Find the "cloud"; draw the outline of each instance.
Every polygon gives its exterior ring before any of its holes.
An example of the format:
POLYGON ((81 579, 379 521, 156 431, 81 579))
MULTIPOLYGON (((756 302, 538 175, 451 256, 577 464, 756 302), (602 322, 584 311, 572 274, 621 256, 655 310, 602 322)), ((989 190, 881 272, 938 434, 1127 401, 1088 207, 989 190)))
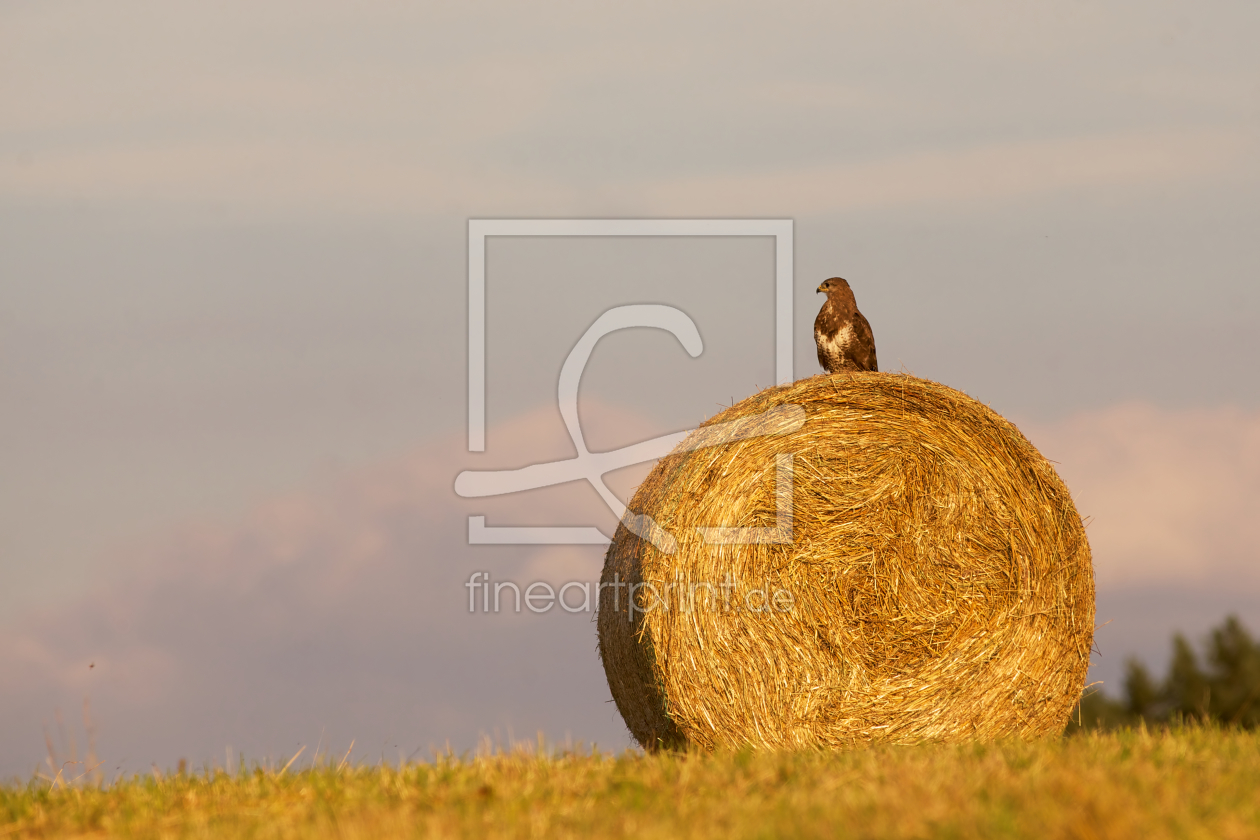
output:
POLYGON ((1088 533, 1101 588, 1178 584, 1255 590, 1260 584, 1260 533, 1255 526, 1256 511, 1260 510, 1260 414, 1231 407, 1169 411, 1138 402, 1075 414, 1054 424, 1025 424, 1024 431, 1046 456, 1057 462, 1082 515, 1089 517, 1088 533))
POLYGON ((308 138, 290 141, 248 138, 217 142, 195 141, 47 151, 33 156, 0 161, 0 192, 16 197, 52 201, 105 201, 126 204, 218 204, 301 217, 338 208, 337 213, 375 213, 440 212, 473 204, 521 210, 529 206, 557 206, 573 200, 573 190, 526 173, 482 171, 454 162, 446 163, 418 157, 395 145, 374 142, 330 143, 308 138))
POLYGON ((1233 170, 1250 155, 1255 143, 1242 132, 1209 131, 1192 133, 1154 133, 1106 135, 992 144, 960 149, 911 152, 860 163, 823 164, 805 168, 664 182, 646 188, 654 208, 685 207, 692 213, 791 213, 808 215, 888 207, 996 203, 1073 191, 1124 187, 1170 185, 1219 176, 1233 170))
MULTIPOLYGON (((0 737, 0 775, 30 773, 44 754, 42 727, 57 709, 74 711, 89 697, 100 731, 100 752, 111 772, 220 757, 228 744, 254 758, 292 754, 302 742, 313 748, 320 735, 343 751, 352 740, 390 758, 449 743, 458 749, 472 748, 483 735, 531 737, 540 729, 558 740, 568 735, 614 748, 628 743, 597 662, 591 613, 531 613, 469 614, 467 580, 473 571, 488 572, 494 581, 596 581, 603 561, 600 546, 562 547, 467 546, 467 515, 483 513, 491 524, 597 524, 609 532, 615 520, 591 488, 573 484, 497 498, 466 501, 453 495, 453 477, 463 467, 499 467, 573 455, 558 414, 549 408, 490 429, 491 452, 469 457, 462 438, 444 439, 400 459, 261 506, 235 525, 194 525, 153 545, 139 557, 114 561, 85 598, 14 620, 0 638, 0 713, 7 722, 0 737)), ((602 439, 634 442, 660 433, 631 413, 590 402, 583 406, 583 423, 602 439)), ((617 475, 614 489, 626 495, 650 464, 617 475)), ((579 592, 570 592, 569 605, 580 605, 579 592)))
MULTIPOLYGON (((1170 70, 1145 47, 1167 26, 1154 15, 1111 8, 1052 16, 985 3, 942 10, 932 4, 772 11, 739 5, 715 9, 570 10, 553 18, 503 4, 476 11, 374 5, 348 15, 333 3, 278 4, 269 15, 242 4, 190 7, 55 11, 29 6, 3 11, 0 44, 11 83, 0 90, 0 196, 35 201, 218 207, 284 216, 417 213, 496 213, 805 214, 884 207, 1003 202, 1073 190, 1099 191, 1203 183, 1220 187, 1224 175, 1254 177, 1255 139, 1247 66, 1214 68, 1206 59, 1170 70)), ((1229 31, 1187 43, 1187 50, 1230 41, 1229 31)))
POLYGON ((335 208, 337 213, 442 213, 474 208, 501 214, 582 212, 615 205, 626 212, 660 216, 809 215, 888 208, 993 205, 1072 192, 1167 187, 1217 181, 1250 172, 1257 144, 1246 132, 1217 130, 1113 134, 904 152, 857 162, 826 161, 803 166, 783 161, 748 172, 742 169, 701 176, 617 178, 613 173, 599 185, 526 169, 469 165, 466 161, 416 157, 405 144, 364 141, 330 143, 310 138, 288 141, 261 139, 55 150, 30 158, 0 159, 0 194, 44 200, 219 204, 302 216, 335 208))
MULTIPOLYGON (((497 581, 594 581, 603 560, 599 546, 468 546, 467 515, 485 515, 490 525, 614 525, 613 517, 591 488, 577 483, 504 497, 464 500, 453 495, 453 479, 460 469, 510 467, 574 455, 557 411, 547 407, 490 428, 486 454, 468 455, 461 436, 444 439, 397 459, 261 505, 236 524, 193 524, 126 560, 115 560, 84 598, 11 621, 0 638, 1 775, 29 773, 44 755, 42 728, 57 709, 73 711, 90 697, 109 773, 217 758, 228 744, 254 758, 289 756, 302 744, 345 749, 354 738, 369 758, 404 756, 449 742, 458 749, 473 747, 481 735, 530 737, 539 730, 617 747, 628 743, 598 664, 590 613, 512 613, 508 598, 500 614, 469 613, 468 577, 477 570, 497 581)), ((1048 457, 1055 459, 1089 525, 1100 587, 1100 645, 1106 657, 1094 674, 1116 682, 1124 653, 1136 651, 1157 662, 1174 627, 1200 632, 1228 609, 1247 611, 1260 602, 1254 511, 1260 503, 1260 415, 1229 408, 1174 412, 1130 403, 1023 428, 1048 457)), ((611 449, 663 432, 632 412, 588 400, 581 413, 588 437, 611 449)), ((642 464, 609 477, 616 491, 625 499, 649 467, 642 464)))

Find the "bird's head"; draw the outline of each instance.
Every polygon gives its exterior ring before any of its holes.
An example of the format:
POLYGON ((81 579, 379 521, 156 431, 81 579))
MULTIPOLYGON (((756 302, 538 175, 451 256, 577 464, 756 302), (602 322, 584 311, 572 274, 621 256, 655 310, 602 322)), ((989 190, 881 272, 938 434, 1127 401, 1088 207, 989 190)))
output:
POLYGON ((831 297, 835 295, 852 297, 852 291, 848 283, 844 278, 838 277, 834 277, 826 280, 817 288, 817 293, 824 293, 831 297))

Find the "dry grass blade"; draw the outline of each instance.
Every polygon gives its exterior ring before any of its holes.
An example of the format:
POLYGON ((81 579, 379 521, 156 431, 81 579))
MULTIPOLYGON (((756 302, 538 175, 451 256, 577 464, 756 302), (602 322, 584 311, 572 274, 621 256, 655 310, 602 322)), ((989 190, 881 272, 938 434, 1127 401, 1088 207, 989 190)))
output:
POLYGON ((347 751, 337 768, 338 772, 345 768, 348 764, 348 760, 355 744, 355 740, 353 738, 347 751))
POLYGON ((305 744, 294 754, 279 772, 280 775, 286 773, 293 764, 306 749, 305 744))

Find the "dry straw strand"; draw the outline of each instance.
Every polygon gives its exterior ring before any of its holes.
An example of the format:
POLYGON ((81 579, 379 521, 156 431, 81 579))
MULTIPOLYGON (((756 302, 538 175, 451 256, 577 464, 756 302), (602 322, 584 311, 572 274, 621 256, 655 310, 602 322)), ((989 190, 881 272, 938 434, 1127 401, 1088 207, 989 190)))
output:
POLYGON ((629 503, 632 511, 649 515, 678 541, 671 554, 619 527, 608 551, 600 591, 599 648, 614 699, 633 736, 645 747, 810 746, 852 747, 876 741, 900 743, 1042 736, 1061 731, 1085 682, 1094 625, 1094 581, 1089 545, 1069 492, 1052 467, 1010 422, 958 390, 904 374, 858 373, 819 376, 761 392, 717 414, 707 425, 758 415, 778 406, 800 405, 807 412, 804 425, 716 446, 689 450, 687 442, 659 462, 629 503), (792 540, 739 545, 705 543, 703 528, 774 528, 777 524, 775 456, 792 454, 792 540))

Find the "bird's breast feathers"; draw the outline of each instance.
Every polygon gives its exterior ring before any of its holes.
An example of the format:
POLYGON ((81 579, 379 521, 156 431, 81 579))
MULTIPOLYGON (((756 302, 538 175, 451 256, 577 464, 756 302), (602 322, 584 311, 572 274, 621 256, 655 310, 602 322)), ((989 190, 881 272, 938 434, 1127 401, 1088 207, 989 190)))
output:
POLYGON ((853 342, 855 338, 855 333, 851 322, 845 322, 837 329, 830 333, 822 328, 816 327, 815 332, 816 344, 830 356, 840 356, 853 342))

